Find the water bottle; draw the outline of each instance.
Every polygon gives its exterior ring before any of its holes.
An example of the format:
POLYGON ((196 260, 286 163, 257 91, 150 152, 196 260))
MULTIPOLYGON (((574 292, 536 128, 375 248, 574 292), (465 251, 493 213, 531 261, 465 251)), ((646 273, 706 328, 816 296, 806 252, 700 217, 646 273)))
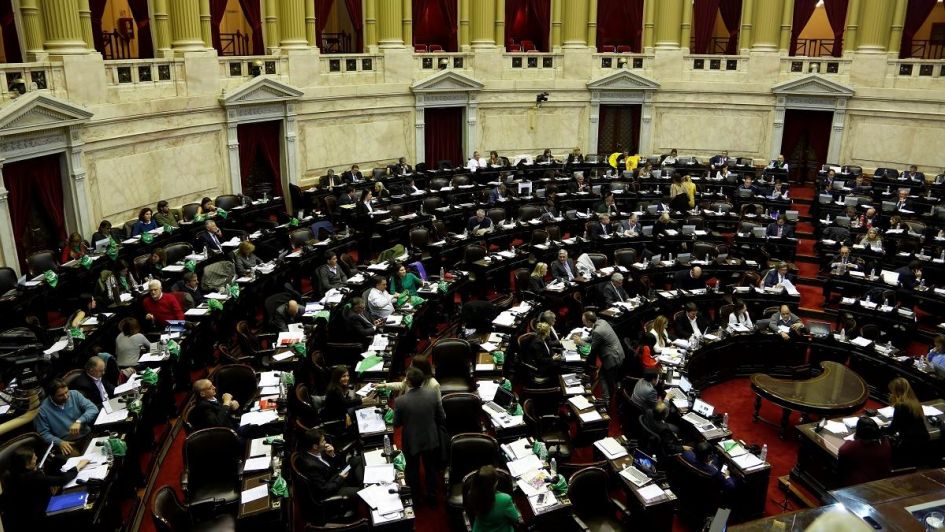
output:
POLYGON ((588 207, 586 210, 586 215, 589 217, 591 213, 590 214, 590 210, 588 207))
POLYGON ((827 213, 825 222, 828 224, 831 222, 830 215, 831 214, 827 213))
POLYGON ((759 458, 762 462, 766 461, 767 456, 768 452, 768 446, 765 442, 762 447, 760 453, 759 458))
POLYGON ((924 279, 920 279, 919 288, 923 291, 926 287, 925 279, 923 278, 924 279))
POLYGON ((945 250, 944 248, 940 255, 940 260, 945 261, 945 250))
POLYGON ((840 335, 840 341, 845 342, 846 340, 846 335, 845 328, 841 328, 840 335))
POLYGON ((722 423, 722 427, 727 429, 728 427, 729 415, 727 412, 723 414, 722 423))
POLYGON ((550 461, 550 472, 553 479, 557 478, 557 465, 556 460, 557 459, 553 458, 550 461))
POLYGON ((161 338, 159 342, 159 346, 160 354, 163 356, 167 355, 168 353, 167 341, 163 338, 161 338))
POLYGON ((67 344, 66 349, 70 351, 74 349, 75 345, 74 344, 74 339, 72 335, 70 330, 70 332, 67 332, 67 344))
POLYGON ((888 184, 885 193, 885 194, 889 195, 891 192, 890 186, 888 184))
POLYGON ((385 434, 383 441, 384 443, 384 455, 388 457, 390 457, 392 453, 392 448, 391 441, 389 435, 385 434))
POLYGON ((871 278, 875 278, 876 275, 875 268, 872 268, 870 272, 870 276, 871 278))
POLYGON ((439 272, 439 276, 440 280, 444 280, 445 278, 445 268, 441 266, 439 272))

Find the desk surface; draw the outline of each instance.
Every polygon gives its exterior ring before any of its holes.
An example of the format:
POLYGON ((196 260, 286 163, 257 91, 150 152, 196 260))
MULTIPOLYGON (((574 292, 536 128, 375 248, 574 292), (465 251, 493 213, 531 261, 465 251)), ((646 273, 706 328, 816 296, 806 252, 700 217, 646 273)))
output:
POLYGON ((765 374, 756 374, 751 377, 752 389, 758 394, 785 408, 803 412, 833 415, 856 411, 863 406, 868 398, 868 390, 865 382, 858 374, 835 362, 825 361, 820 364, 824 371, 819 375, 810 379, 802 380, 778 379, 765 374))

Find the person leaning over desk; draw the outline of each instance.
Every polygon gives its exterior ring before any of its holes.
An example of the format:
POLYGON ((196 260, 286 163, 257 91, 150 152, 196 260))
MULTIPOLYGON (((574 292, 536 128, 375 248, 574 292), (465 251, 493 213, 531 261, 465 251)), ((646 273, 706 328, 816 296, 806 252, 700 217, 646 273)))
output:
POLYGON ((3 481, 4 491, 2 499, 3 522, 4 530, 10 532, 34 530, 45 521, 51 490, 59 488, 73 480, 81 469, 88 465, 89 460, 80 460, 75 466, 64 472, 59 472, 58 467, 51 468, 48 473, 39 467, 37 454, 32 447, 20 447, 14 451, 8 471, 4 472, 3 481))
POLYGON ((41 403, 34 422, 35 428, 45 442, 57 445, 64 456, 79 452, 72 444, 90 434, 91 427, 98 415, 98 408, 78 391, 70 390, 62 379, 53 379, 46 388, 47 397, 41 403))

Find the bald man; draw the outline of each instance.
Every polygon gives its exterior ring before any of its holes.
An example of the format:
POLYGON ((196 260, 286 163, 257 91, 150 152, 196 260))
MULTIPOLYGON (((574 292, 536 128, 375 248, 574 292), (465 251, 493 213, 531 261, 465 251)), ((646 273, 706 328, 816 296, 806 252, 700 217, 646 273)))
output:
POLYGON ((290 300, 289 301, 277 307, 271 319, 272 328, 280 332, 288 332, 290 323, 291 324, 300 322, 301 318, 300 306, 296 300, 290 300))
POLYGON ((674 287, 678 289, 689 290, 702 289, 706 288, 706 283, 700 266, 694 266, 688 271, 677 272, 675 275, 675 283, 674 287))
POLYGON ((200 379, 194 383, 193 388, 196 395, 195 403, 187 419, 194 430, 216 427, 221 427, 234 429, 237 427, 236 420, 230 415, 239 411, 240 405, 229 393, 225 393, 218 399, 216 395, 217 391, 214 384, 208 379, 200 379))
POLYGON ((785 340, 790 339, 790 332, 794 332, 800 334, 804 326, 799 317, 792 313, 787 305, 782 305, 777 313, 771 316, 769 322, 769 326, 772 331, 778 334, 785 340))
POLYGON ((84 372, 76 377, 70 384, 70 389, 78 391, 97 407, 101 408, 103 403, 107 401, 114 396, 114 386, 103 379, 106 367, 105 361, 96 355, 88 359, 84 367, 84 372))

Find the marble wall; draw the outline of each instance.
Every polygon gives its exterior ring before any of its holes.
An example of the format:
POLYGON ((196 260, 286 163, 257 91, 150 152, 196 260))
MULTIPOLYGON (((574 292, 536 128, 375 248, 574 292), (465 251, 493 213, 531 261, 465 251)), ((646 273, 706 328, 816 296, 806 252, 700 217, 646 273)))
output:
POLYGON ((667 153, 675 147, 681 155, 686 154, 710 156, 727 149, 734 155, 765 159, 767 155, 772 123, 773 111, 752 111, 718 107, 713 105, 693 106, 663 105, 656 103, 654 119, 654 150, 660 153, 667 153))
POLYGON ((553 153, 563 155, 569 153, 575 146, 586 150, 589 121, 589 105, 574 104, 545 105, 540 110, 533 105, 522 104, 518 106, 488 107, 480 107, 478 114, 478 134, 480 151, 495 150, 506 156, 521 154, 537 155, 547 148, 552 149, 553 153))
POLYGON ((883 167, 904 168, 911 164, 915 164, 928 173, 940 173, 945 165, 945 115, 936 116, 930 115, 907 118, 893 114, 885 114, 857 112, 851 113, 847 120, 847 127, 841 152, 841 160, 845 163, 856 164, 868 169, 883 167))

